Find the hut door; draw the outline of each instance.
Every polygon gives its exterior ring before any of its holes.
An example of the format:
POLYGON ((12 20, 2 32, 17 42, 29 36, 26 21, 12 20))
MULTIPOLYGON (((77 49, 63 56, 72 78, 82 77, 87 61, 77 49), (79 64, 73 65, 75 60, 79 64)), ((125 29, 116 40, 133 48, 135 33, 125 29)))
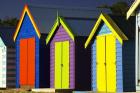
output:
POLYGON ((62 42, 56 42, 55 45, 55 88, 60 89, 65 89, 69 88, 69 41, 66 41, 62 42))
POLYGON ((106 92, 115 92, 116 90, 116 48, 115 46, 116 40, 113 35, 108 35, 104 36, 97 36, 97 91, 106 92))
POLYGON ((26 86, 34 87, 35 77, 35 39, 33 38, 30 38, 26 39, 21 39, 20 42, 20 85, 21 87, 26 86))

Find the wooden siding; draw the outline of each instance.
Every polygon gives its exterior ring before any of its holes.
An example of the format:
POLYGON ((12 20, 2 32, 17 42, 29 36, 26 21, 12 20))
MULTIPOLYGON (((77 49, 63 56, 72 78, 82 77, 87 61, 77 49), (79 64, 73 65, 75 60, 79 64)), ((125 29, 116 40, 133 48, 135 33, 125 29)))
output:
POLYGON ((70 43, 70 74, 69 72, 70 76, 70 87, 69 85, 70 89, 76 88, 75 87, 75 77, 74 79, 75 76, 74 75, 75 71, 74 73, 75 69, 75 64, 74 66, 75 59, 74 61, 75 53, 74 52, 75 48, 74 50, 75 45, 72 39, 71 39, 66 31, 63 30, 65 30, 61 25, 58 29, 58 30, 53 38, 51 42, 50 49, 50 64, 51 62, 50 67, 50 74, 51 72, 50 77, 51 81, 50 79, 50 84, 51 88, 54 88, 54 44, 55 42, 64 41, 68 40, 70 43))
POLYGON ((4 47, 5 45, 1 37, 0 38, 0 47, 4 47))
MULTIPOLYGON (((96 76, 97 78, 96 73, 96 61, 97 63, 96 59, 97 61, 96 56, 96 47, 99 47, 97 46, 96 45, 96 40, 97 39, 93 40, 93 43, 91 49, 92 47, 92 57, 91 55, 92 61, 91 59, 92 63, 91 68, 92 66, 91 70, 92 68, 92 74, 91 72, 92 76, 92 89, 93 91, 97 91, 97 81, 96 83, 97 79, 96 76)), ((104 23, 100 25, 102 26, 98 29, 97 36, 99 35, 103 35, 112 33, 109 29, 106 24, 104 24, 104 23)))
POLYGON ((102 24, 101 28, 99 29, 100 31, 99 30, 98 35, 102 35, 111 33, 110 29, 108 28, 106 24, 102 24))
POLYGON ((140 26, 140 10, 139 10, 136 17, 137 17, 136 23, 137 21, 139 28, 140 26))
POLYGON ((7 85, 6 82, 7 84, 6 80, 7 76, 6 75, 6 71, 7 65, 6 64, 7 60, 6 56, 7 56, 6 50, 8 49, 4 46, 1 46, 0 49, 0 88, 6 88, 7 85))
POLYGON ((39 48, 41 49, 37 50, 37 47, 36 50, 37 51, 39 51, 39 54, 36 55, 39 56, 39 67, 40 65, 39 72, 40 70, 39 75, 40 73, 39 80, 39 84, 40 88, 49 88, 50 86, 50 47, 48 44, 46 47, 46 36, 48 35, 44 34, 46 35, 42 34, 41 33, 41 37, 39 43, 39 48), (45 68, 45 72, 44 70, 45 68))
POLYGON ((35 61, 36 59, 35 66, 35 87, 38 88, 39 88, 39 39, 33 26, 28 15, 26 14, 24 17, 24 19, 22 23, 21 27, 16 40, 16 69, 17 67, 16 72, 16 86, 17 88, 20 87, 19 84, 19 66, 20 58, 19 60, 20 55, 19 57, 20 48, 19 45, 20 39, 25 38, 30 38, 34 37, 35 39, 35 44, 36 42, 35 48, 36 52, 35 53, 35 61))
MULTIPOLYGON (((117 69, 116 74, 116 80, 117 86, 116 84, 117 90, 115 91, 119 92, 122 92, 123 90, 123 72, 122 65, 123 67, 122 62, 122 56, 123 58, 122 53, 122 45, 117 39, 116 41, 116 59, 117 57, 116 62, 116 68, 117 66, 116 71, 117 69)), ((92 89, 93 91, 97 91, 96 74, 96 46, 97 48, 96 43, 96 39, 95 39, 92 45, 92 89)), ((97 35, 101 35, 110 34, 111 32, 105 24, 103 24, 99 30, 99 33, 98 31, 97 35)))
POLYGON ((136 30, 135 34, 136 32, 135 37, 135 72, 136 70, 135 75, 136 79, 135 77, 136 81, 135 79, 136 85, 136 90, 140 90, 140 87, 138 81, 140 79, 139 68, 140 70, 139 66, 140 67, 139 63, 140 63, 139 55, 140 57, 139 53, 140 55, 139 41, 140 43, 139 39, 140 40, 139 34, 140 36, 140 31, 139 33, 140 27, 139 29, 140 25, 139 26, 140 21, 139 23, 138 21, 140 17, 139 15, 140 13, 138 12, 137 11, 136 20, 136 30))
POLYGON ((80 91, 87 91, 91 90, 91 49, 90 47, 85 49, 83 45, 85 42, 87 38, 86 36, 76 36, 75 39, 75 90, 80 91), (84 69, 85 68, 87 69, 84 69))
POLYGON ((16 51, 15 47, 7 47, 7 87, 10 88, 15 88, 16 86, 16 51))
POLYGON ((116 59, 117 57, 116 62, 116 68, 117 66, 116 71, 117 69, 116 73, 117 77, 116 76, 117 82, 117 92, 122 92, 123 90, 123 77, 122 64, 123 66, 122 61, 122 47, 121 43, 117 40, 116 41, 116 59))
POLYGON ((96 41, 95 39, 92 45, 92 46, 91 52, 92 51, 91 55, 92 53, 91 57, 92 55, 91 60, 92 62, 91 67, 92 73, 91 71, 92 76, 91 74, 92 79, 91 77, 92 81, 92 90, 95 91, 97 90, 97 87, 96 82, 97 84, 96 79, 97 81, 96 76, 96 41))
POLYGON ((126 41, 124 42, 123 47, 122 49, 124 50, 122 50, 123 56, 122 60, 123 59, 122 63, 123 61, 122 65, 123 63, 123 90, 126 92, 131 92, 135 91, 135 44, 134 39, 130 39, 132 40, 126 41))

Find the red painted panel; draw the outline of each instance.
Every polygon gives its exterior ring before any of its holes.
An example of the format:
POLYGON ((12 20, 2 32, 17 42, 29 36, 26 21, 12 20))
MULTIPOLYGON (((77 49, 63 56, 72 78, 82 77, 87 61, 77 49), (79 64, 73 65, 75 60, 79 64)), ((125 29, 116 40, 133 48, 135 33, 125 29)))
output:
POLYGON ((20 85, 26 85, 27 83, 27 73, 26 75, 27 71, 27 39, 21 39, 20 42, 20 85))
POLYGON ((21 39, 20 42, 20 86, 25 86, 23 85, 30 86, 34 86, 35 84, 35 38, 30 38, 26 39, 21 39))
POLYGON ((29 38, 28 41, 28 84, 32 86, 34 86, 35 82, 35 39, 33 38, 29 38))

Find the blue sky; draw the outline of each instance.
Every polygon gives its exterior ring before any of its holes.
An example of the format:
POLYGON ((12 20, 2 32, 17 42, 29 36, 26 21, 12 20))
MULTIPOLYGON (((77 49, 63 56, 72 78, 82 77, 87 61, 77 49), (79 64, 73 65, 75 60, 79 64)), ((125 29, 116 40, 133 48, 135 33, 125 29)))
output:
MULTIPOLYGON (((31 5, 40 6, 55 6, 70 7, 84 7, 94 9, 98 6, 104 4, 108 4, 110 5, 114 3, 115 2, 120 1, 120 0, 0 0, 1 1, 0 4, 0 18, 14 17, 18 17, 18 19, 20 15, 25 3, 27 3, 31 5)), ((122 0, 121 1, 125 1, 129 2, 130 5, 134 0, 122 0)))

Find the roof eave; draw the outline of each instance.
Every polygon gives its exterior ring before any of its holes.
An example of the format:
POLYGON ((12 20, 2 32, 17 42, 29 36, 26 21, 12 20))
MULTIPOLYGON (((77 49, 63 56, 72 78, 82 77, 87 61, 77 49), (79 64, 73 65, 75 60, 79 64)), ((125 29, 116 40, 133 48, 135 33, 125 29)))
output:
POLYGON ((97 21, 90 34, 84 46, 85 46, 86 49, 87 47, 94 36, 96 31, 97 30, 99 25, 100 25, 101 21, 103 21, 109 28, 116 37, 120 42, 122 44, 123 44, 123 40, 128 40, 127 36, 125 35, 115 23, 107 14, 101 14, 97 21))
POLYGON ((23 11, 21 15, 20 19, 15 32, 13 39, 15 41, 19 31, 22 23, 24 19, 25 13, 26 15, 26 12, 29 17, 31 21, 31 23, 32 23, 35 30, 39 38, 41 37, 41 34, 36 24, 35 23, 35 22, 32 15, 31 16, 31 12, 30 12, 28 7, 26 3, 26 5, 24 7, 23 11))
POLYGON ((47 45, 50 41, 56 29, 59 25, 59 23, 60 23, 68 34, 72 39, 74 42, 74 35, 71 30, 65 22, 63 18, 62 17, 58 17, 53 26, 46 39, 46 43, 47 45))
POLYGON ((135 0, 131 7, 130 8, 127 13, 127 17, 126 15, 127 19, 129 19, 129 18, 134 12, 139 5, 140 4, 140 0, 135 0))

